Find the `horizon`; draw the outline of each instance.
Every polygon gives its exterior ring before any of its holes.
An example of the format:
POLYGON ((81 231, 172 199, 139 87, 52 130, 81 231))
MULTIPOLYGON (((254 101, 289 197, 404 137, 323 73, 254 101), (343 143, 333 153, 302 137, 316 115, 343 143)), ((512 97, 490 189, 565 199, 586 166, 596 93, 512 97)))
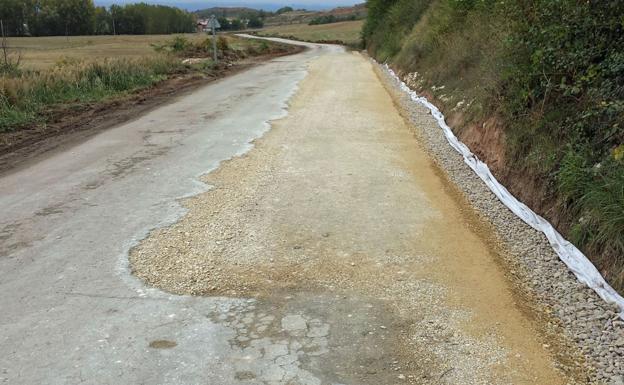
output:
POLYGON ((244 7, 268 11, 274 11, 285 6, 289 6, 296 9, 323 10, 344 6, 351 6, 365 2, 364 0, 326 0, 320 3, 318 1, 306 0, 299 0, 295 2, 290 1, 270 0, 214 0, 210 1, 192 0, 180 0, 182 1, 171 0, 95 0, 96 6, 109 6, 115 4, 121 5, 142 2, 176 7, 190 11, 195 11, 208 8, 219 7, 225 7, 229 8, 244 7))

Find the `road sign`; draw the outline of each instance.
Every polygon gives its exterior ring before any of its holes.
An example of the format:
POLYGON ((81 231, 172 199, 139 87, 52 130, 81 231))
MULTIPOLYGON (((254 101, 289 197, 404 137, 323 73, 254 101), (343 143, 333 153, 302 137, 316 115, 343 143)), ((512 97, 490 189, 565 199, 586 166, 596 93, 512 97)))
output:
POLYGON ((213 15, 212 15, 208 22, 208 27, 212 29, 220 29, 221 27, 221 26, 217 18, 213 15))

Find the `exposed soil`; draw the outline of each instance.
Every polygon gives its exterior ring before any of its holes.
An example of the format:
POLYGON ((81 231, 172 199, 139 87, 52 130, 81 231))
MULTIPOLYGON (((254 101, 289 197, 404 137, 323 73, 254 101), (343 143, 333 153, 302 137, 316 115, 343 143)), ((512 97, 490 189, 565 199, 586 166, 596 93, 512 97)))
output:
POLYGON ((104 130, 134 119, 156 108, 209 83, 237 73, 262 62, 277 57, 301 52, 304 48, 297 46, 288 46, 288 50, 226 63, 210 73, 198 73, 178 74, 153 86, 116 98, 95 103, 77 104, 58 106, 45 112, 46 123, 36 123, 15 131, 0 133, 0 175, 9 173, 27 165, 52 151, 59 150, 69 145, 78 143, 104 130))

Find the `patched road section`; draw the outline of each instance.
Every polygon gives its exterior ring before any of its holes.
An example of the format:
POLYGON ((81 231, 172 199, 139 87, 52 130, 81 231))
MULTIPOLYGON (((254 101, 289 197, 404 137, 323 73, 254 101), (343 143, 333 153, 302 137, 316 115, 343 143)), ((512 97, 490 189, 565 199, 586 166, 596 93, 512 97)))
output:
MULTIPOLYGON (((221 328, 228 346, 219 357, 228 380, 243 384, 391 385, 398 384, 562 384, 572 382, 559 373, 533 323, 518 306, 488 232, 425 153, 366 58, 351 52, 326 52, 310 63, 309 72, 289 104, 288 116, 272 123, 272 128, 249 152, 226 163, 203 178, 213 188, 182 202, 189 212, 174 225, 156 230, 133 250, 130 257, 132 271, 147 284, 174 294, 223 299, 208 318, 221 328)), ((213 384, 225 381, 213 374, 213 384)))

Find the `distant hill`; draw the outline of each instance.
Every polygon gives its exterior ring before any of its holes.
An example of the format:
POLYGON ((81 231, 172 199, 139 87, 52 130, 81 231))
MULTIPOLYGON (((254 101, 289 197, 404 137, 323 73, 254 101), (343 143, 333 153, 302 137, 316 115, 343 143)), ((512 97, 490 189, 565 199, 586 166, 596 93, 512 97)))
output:
POLYGON ((309 23, 313 20, 328 16, 332 16, 339 20, 356 19, 364 19, 367 14, 366 4, 363 3, 352 6, 344 7, 339 7, 326 11, 297 10, 276 15, 271 15, 265 19, 265 25, 270 26, 292 24, 305 24, 309 23))
POLYGON ((213 15, 230 19, 236 19, 249 18, 253 16, 264 18, 264 24, 268 26, 309 23, 313 20, 323 17, 332 16, 339 20, 356 19, 362 19, 366 17, 367 11, 366 5, 363 3, 351 6, 338 7, 327 11, 323 11, 303 9, 296 9, 292 11, 279 14, 271 12, 248 7, 214 7, 198 10, 193 13, 199 18, 207 18, 213 15))
POLYGON ((200 10, 193 12, 199 18, 207 18, 213 15, 218 17, 233 18, 247 18, 250 16, 259 16, 263 11, 256 9, 245 7, 214 7, 200 10))
MULTIPOLYGON (((95 0, 96 6, 104 6, 108 7, 112 4, 121 4, 142 2, 172 6, 191 11, 202 11, 200 10, 216 7, 224 7, 247 8, 267 11, 272 12, 284 6, 284 3, 273 3, 269 0, 266 2, 259 2, 240 0, 222 1, 178 0, 95 0)), ((318 2, 309 0, 304 0, 303 4, 297 3, 289 3, 288 5, 296 9, 306 9, 318 11, 331 9, 334 5, 322 1, 318 2)), ((353 0, 345 0, 345 4, 350 4, 353 0)))

